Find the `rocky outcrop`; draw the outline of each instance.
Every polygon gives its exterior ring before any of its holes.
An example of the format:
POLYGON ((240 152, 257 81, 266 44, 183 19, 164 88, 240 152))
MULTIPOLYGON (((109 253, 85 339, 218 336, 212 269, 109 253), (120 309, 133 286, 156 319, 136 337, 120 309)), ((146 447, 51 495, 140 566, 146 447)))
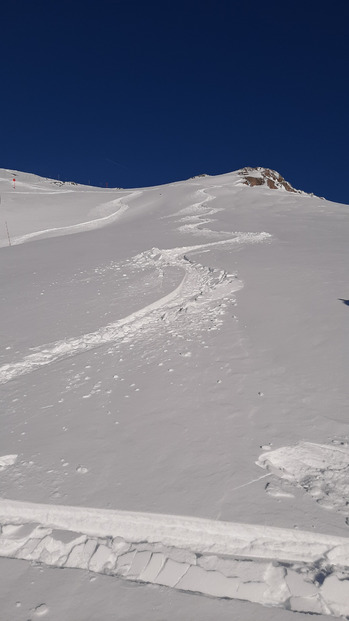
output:
POLYGON ((259 167, 245 167, 238 172, 243 178, 243 183, 250 186, 261 186, 265 185, 271 189, 284 189, 290 192, 297 193, 301 193, 301 191, 294 188, 276 171, 267 168, 259 167))

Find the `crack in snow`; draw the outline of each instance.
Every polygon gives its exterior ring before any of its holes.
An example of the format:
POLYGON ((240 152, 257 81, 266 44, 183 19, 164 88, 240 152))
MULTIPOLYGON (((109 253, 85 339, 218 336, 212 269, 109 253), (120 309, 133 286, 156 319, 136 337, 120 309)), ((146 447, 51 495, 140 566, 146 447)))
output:
POLYGON ((349 539, 306 532, 254 525, 218 522, 181 516, 162 515, 27 503, 0 499, 0 520, 2 527, 0 538, 0 556, 28 560, 36 563, 64 568, 78 568, 147 584, 156 584, 212 597, 247 600, 269 606, 275 606, 289 610, 346 617, 349 613, 349 539), (328 556, 335 552, 341 561, 335 565, 328 556), (33 525, 33 518, 38 525, 23 534, 23 527, 33 525), (317 578, 320 571, 324 574, 321 580, 317 578))

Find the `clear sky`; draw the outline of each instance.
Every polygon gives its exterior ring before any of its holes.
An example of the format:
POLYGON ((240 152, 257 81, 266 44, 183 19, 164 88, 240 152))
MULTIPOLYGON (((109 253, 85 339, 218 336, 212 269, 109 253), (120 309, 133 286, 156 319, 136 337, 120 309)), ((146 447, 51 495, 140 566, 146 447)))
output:
POLYGON ((349 0, 271 0, 267 2, 236 0, 83 0, 15 0, 1 4, 0 139, 0 166, 83 183, 124 187, 154 185, 187 178, 200 173, 217 174, 231 171, 247 165, 271 167, 282 173, 294 186, 340 202, 349 203, 348 162, 349 116, 349 0))

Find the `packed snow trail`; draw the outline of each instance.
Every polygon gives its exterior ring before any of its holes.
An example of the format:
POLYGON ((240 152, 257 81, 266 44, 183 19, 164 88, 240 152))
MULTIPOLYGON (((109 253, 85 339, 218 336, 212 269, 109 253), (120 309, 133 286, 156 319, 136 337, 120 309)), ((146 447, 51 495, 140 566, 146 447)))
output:
POLYGON ((0 499, 0 556, 27 560, 63 568, 78 568, 140 582, 156 584, 215 597, 245 600, 296 611, 343 616, 349 615, 349 539, 315 533, 257 525, 221 522, 183 516, 165 515, 29 503, 0 499))
MULTIPOLYGON (((211 216, 222 210, 219 207, 211 208, 206 205, 217 198, 208 193, 208 188, 201 188, 195 193, 201 200, 165 217, 168 218, 179 218, 176 222, 181 223, 177 230, 183 233, 189 233, 192 235, 204 237, 215 237, 225 235, 229 235, 229 233, 222 231, 214 231, 204 226, 215 220, 209 216, 211 216)), ((222 187, 218 185, 216 186, 210 186, 210 190, 222 187)))
POLYGON ((14 378, 54 362, 109 343, 129 340, 140 334, 144 335, 147 331, 159 322, 164 320, 171 321, 180 311, 187 310, 201 313, 204 305, 229 296, 241 287, 242 283, 236 277, 232 277, 222 270, 218 270, 203 266, 190 260, 187 256, 190 252, 198 251, 222 244, 238 244, 262 242, 271 236, 267 233, 236 233, 235 237, 228 240, 166 250, 155 249, 137 256, 135 260, 143 263, 147 266, 162 267, 178 267, 184 269, 184 276, 180 284, 169 294, 131 314, 94 332, 83 335, 79 337, 62 340, 42 348, 38 348, 35 353, 30 354, 18 362, 3 365, 0 369, 0 385, 14 378))
MULTIPOLYGON (((116 207, 119 209, 108 215, 88 221, 62 227, 51 228, 37 231, 23 235, 11 238, 11 245, 18 245, 43 237, 59 236, 78 233, 90 230, 101 228, 116 221, 128 210, 128 206, 123 200, 133 198, 143 193, 140 191, 135 191, 126 196, 121 197, 102 204, 97 206, 100 208, 116 207)), ((6 245, 4 241, 2 245, 6 245)))

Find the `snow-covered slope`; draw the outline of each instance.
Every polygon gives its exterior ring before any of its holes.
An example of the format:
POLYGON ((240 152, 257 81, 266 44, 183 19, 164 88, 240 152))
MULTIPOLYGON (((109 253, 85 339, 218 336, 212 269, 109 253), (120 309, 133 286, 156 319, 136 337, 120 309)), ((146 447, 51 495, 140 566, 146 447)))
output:
POLYGON ((347 505, 349 458, 346 406, 348 389, 348 208, 295 190, 275 171, 248 168, 216 177, 204 176, 163 186, 133 190, 103 189, 64 183, 10 170, 0 170, 0 272, 1 324, 0 377, 1 391, 0 484, 1 562, 0 594, 6 621, 46 617, 54 620, 200 618, 295 619, 307 612, 338 616, 349 615, 349 512, 347 505), (74 583, 67 608, 60 596, 74 583), (142 590, 123 590, 127 584, 139 583, 142 590), (66 567, 57 580, 52 566, 66 567), (34 568, 13 557, 39 563, 34 568), (215 597, 184 596, 182 591, 215 597), (257 608, 253 602, 279 608, 257 608))

